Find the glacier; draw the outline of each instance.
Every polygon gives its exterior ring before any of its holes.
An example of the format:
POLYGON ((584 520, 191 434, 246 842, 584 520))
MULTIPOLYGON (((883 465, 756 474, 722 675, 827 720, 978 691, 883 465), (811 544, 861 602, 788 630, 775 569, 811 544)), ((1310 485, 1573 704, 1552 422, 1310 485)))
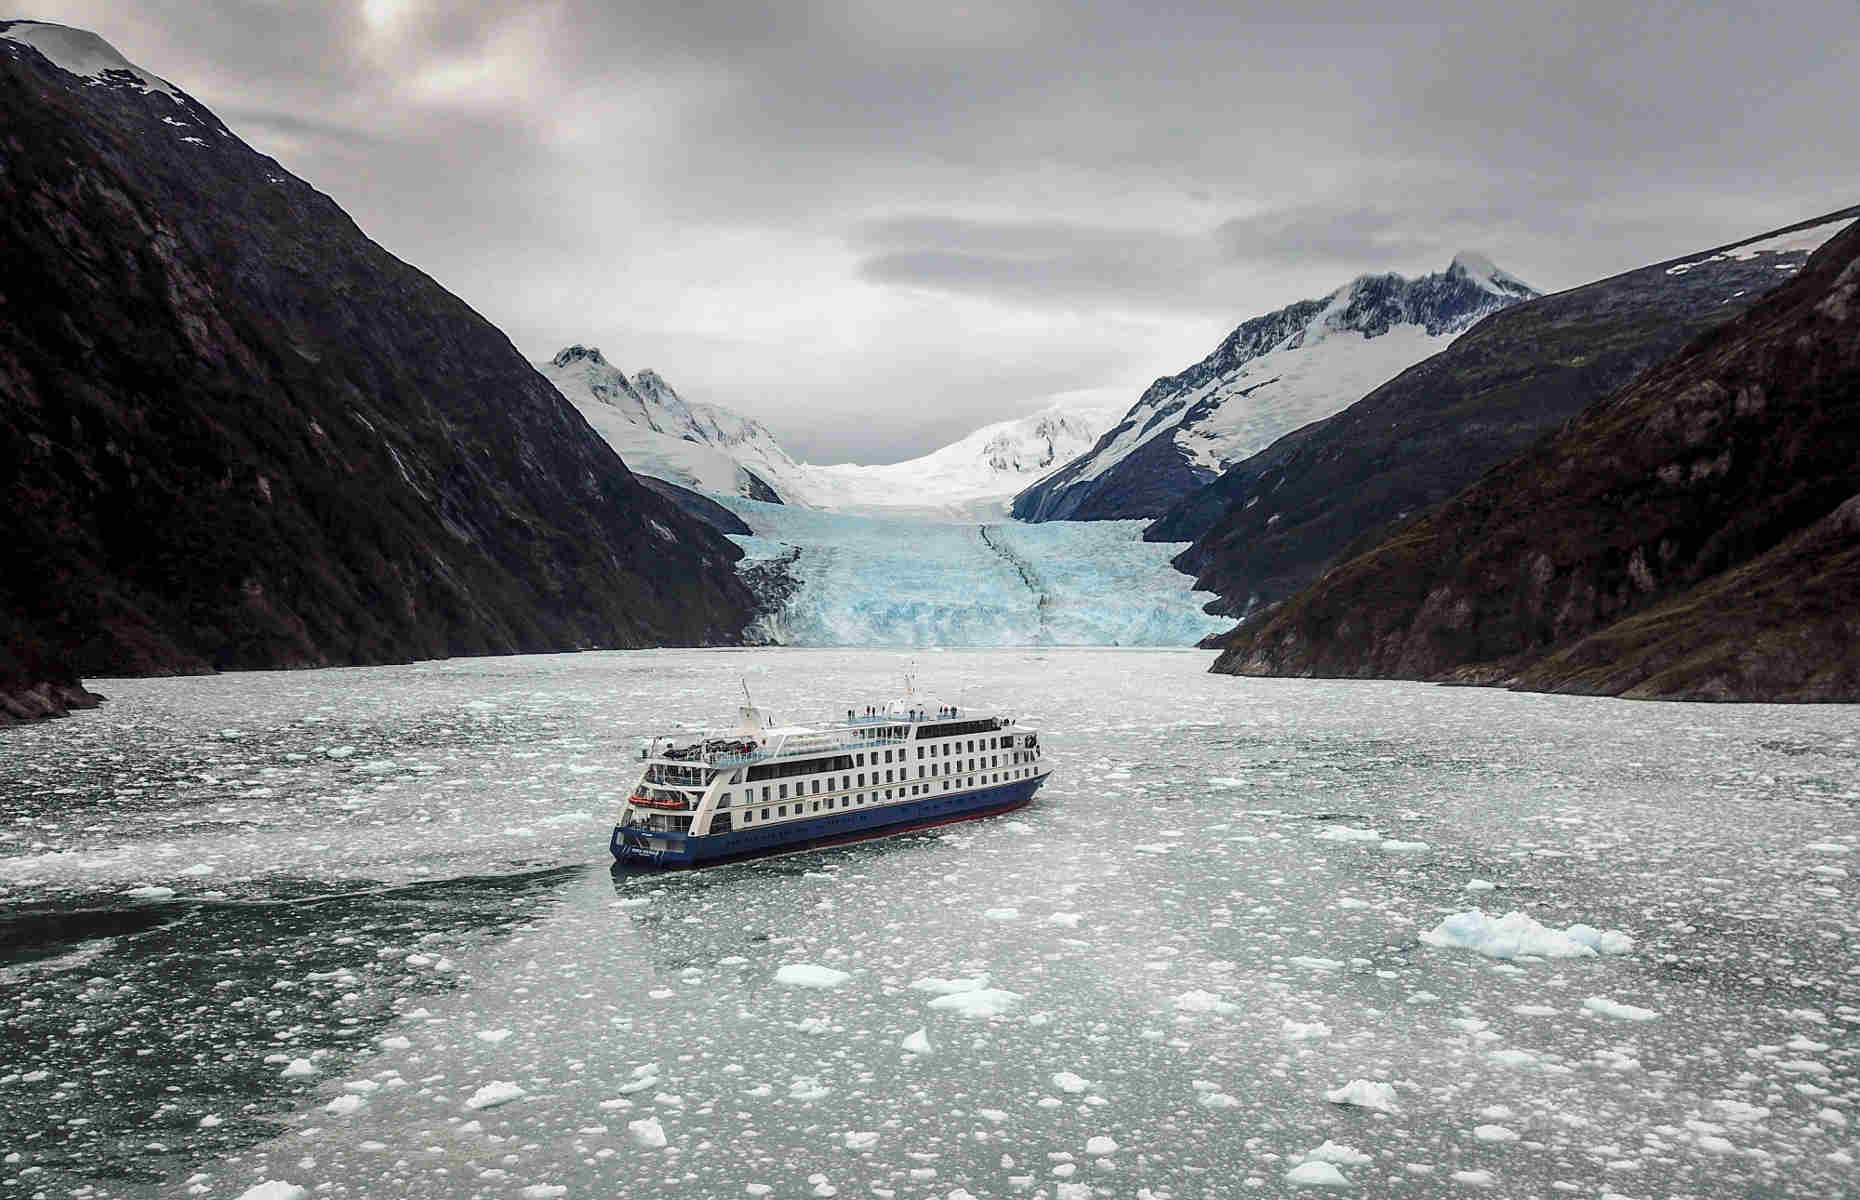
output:
POLYGON ((785 646, 1189 646, 1231 623, 1201 611, 1212 595, 1192 592, 1192 581, 1169 566, 1180 545, 1142 542, 1143 522, 1054 522, 1032 525, 1008 521, 955 522, 830 512, 766 503, 720 494, 713 497, 743 519, 755 533, 732 538, 746 551, 739 568, 753 579, 770 571, 785 579, 785 596, 752 633, 785 646))

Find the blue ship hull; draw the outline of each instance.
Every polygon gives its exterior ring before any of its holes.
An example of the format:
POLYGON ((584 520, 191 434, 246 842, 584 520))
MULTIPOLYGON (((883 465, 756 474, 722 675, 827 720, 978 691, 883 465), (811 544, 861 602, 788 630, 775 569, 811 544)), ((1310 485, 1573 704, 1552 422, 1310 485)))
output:
POLYGON ((1044 774, 986 788, 852 810, 839 810, 827 815, 716 834, 693 836, 615 825, 609 849, 621 864, 667 867, 690 867, 868 839, 1011 811, 1027 804, 1045 780, 1044 774))

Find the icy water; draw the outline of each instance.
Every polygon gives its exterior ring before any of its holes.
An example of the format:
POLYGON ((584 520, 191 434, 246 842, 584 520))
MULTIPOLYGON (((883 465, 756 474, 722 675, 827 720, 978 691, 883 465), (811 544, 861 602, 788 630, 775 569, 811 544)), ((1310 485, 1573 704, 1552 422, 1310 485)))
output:
POLYGON ((744 675, 764 707, 801 720, 890 694, 902 654, 793 650, 578 655, 100 684, 113 703, 63 723, 0 734, 0 1196, 137 1195, 272 1195, 552 1197, 1222 1197, 1327 1186, 1361 1196, 1831 1196, 1860 1193, 1860 904, 1860 725, 1852 708, 1651 705, 1397 684, 1238 680, 1205 675, 1206 653, 1006 650, 923 654, 924 683, 962 705, 1003 704, 1039 723, 1057 775, 1022 814, 886 842, 686 875, 611 874, 604 839, 639 736, 728 711, 744 675))

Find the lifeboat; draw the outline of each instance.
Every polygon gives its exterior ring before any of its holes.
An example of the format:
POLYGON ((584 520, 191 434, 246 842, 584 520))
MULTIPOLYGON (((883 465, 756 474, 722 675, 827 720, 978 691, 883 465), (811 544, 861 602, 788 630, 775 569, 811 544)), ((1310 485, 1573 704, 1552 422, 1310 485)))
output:
POLYGON ((690 807, 689 801, 684 798, 662 799, 636 794, 629 798, 629 803, 637 807, 651 808, 665 810, 684 810, 690 807))

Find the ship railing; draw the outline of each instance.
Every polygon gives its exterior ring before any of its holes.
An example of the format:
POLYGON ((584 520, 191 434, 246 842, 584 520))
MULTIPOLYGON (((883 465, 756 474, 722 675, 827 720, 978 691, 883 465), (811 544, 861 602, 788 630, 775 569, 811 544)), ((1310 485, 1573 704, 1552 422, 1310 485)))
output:
POLYGON ((935 723, 950 720, 985 720, 993 716, 998 718, 1004 725, 1012 719, 994 714, 984 713, 968 716, 950 717, 919 711, 916 716, 898 714, 856 715, 848 724, 855 726, 870 726, 874 725, 935 723))
POLYGON ((863 749, 867 747, 901 745, 909 740, 904 738, 852 738, 841 736, 803 742, 792 738, 772 746, 745 753, 720 753, 705 760, 713 766, 737 766, 800 753, 847 749, 863 749))

